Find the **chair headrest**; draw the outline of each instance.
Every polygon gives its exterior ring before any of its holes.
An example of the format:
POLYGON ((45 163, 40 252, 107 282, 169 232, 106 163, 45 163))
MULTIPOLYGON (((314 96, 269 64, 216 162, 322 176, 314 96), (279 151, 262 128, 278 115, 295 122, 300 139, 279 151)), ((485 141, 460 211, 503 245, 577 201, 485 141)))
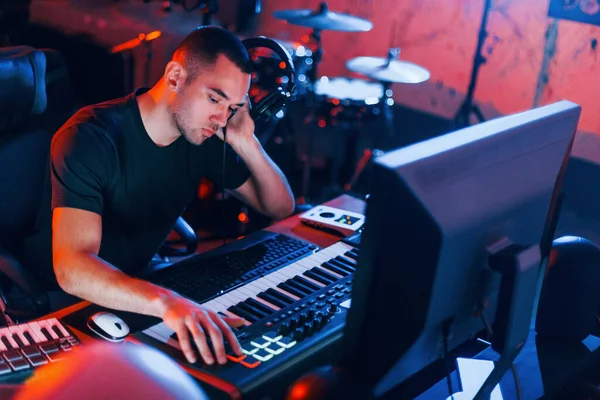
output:
POLYGON ((0 119, 7 117, 14 118, 18 116, 23 117, 42 114, 45 110, 47 105, 46 86, 46 57, 43 51, 26 46, 16 46, 12 47, 0 48, 0 119))

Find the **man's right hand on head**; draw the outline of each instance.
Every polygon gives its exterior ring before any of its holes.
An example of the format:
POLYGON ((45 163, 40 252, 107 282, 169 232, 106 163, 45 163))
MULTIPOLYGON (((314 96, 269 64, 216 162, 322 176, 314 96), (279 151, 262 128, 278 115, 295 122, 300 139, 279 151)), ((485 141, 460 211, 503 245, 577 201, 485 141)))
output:
POLYGON ((192 301, 173 293, 165 302, 164 313, 162 317, 165 324, 176 333, 182 350, 187 360, 191 363, 196 362, 196 355, 192 347, 190 338, 193 340, 204 362, 210 365, 217 361, 220 365, 227 362, 224 339, 228 341, 234 352, 239 356, 243 354, 239 343, 231 327, 238 327, 244 324, 244 320, 240 318, 234 318, 223 316, 192 301), (214 352, 214 356, 207 341, 207 336, 211 340, 214 352))

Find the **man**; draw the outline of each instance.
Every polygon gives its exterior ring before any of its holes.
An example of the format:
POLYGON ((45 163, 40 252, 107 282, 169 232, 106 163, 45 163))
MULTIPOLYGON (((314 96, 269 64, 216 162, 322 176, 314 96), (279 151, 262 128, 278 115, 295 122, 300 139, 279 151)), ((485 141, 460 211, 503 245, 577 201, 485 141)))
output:
POLYGON ((235 35, 219 27, 205 27, 194 31, 182 42, 167 65, 162 80, 148 91, 138 91, 127 97, 82 109, 57 132, 51 145, 53 271, 59 285, 65 292, 106 307, 159 317, 177 333, 183 352, 190 362, 197 361, 188 336, 192 336, 202 358, 209 364, 226 362, 223 338, 227 339, 238 354, 241 349, 230 327, 242 324, 243 320, 221 316, 168 290, 132 276, 148 264, 165 239, 197 189, 201 177, 206 176, 218 183, 222 181, 223 129, 226 125, 226 141, 233 151, 226 161, 225 186, 242 200, 257 210, 276 219, 284 218, 293 212, 293 197, 285 177, 267 155, 254 135, 247 96, 250 82, 250 60, 246 50, 235 35), (207 344, 207 336, 212 340, 214 355, 207 344))

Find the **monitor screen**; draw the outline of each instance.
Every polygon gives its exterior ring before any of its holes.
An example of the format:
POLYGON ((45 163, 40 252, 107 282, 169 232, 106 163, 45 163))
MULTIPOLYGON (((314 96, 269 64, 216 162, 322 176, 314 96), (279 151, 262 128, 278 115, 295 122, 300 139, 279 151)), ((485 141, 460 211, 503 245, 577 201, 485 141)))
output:
POLYGON ((348 377, 371 387, 378 396, 445 355, 444 343, 450 351, 485 329, 484 314, 487 323, 493 324, 500 278, 498 273, 491 271, 487 263, 489 247, 505 240, 525 246, 540 245, 542 258, 547 256, 553 237, 564 168, 579 119, 580 106, 564 101, 521 113, 499 118, 387 153, 374 161, 373 180, 367 205, 365 229, 362 236, 360 255, 353 285, 353 295, 345 327, 342 366, 348 377), (445 324, 450 328, 446 341, 442 332, 445 324))

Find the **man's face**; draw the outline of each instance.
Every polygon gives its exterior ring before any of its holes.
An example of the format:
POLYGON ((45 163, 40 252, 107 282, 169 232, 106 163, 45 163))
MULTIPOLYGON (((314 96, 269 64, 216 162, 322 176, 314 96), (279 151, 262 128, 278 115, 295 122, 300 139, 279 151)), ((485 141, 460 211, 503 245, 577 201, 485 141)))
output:
POLYGON ((245 102, 250 83, 250 75, 241 71, 238 67, 224 56, 220 55, 213 66, 201 69, 197 76, 191 82, 185 83, 174 95, 170 104, 171 113, 175 123, 181 134, 192 144, 199 145, 216 133, 219 129, 225 127, 233 111, 243 106, 245 102))

